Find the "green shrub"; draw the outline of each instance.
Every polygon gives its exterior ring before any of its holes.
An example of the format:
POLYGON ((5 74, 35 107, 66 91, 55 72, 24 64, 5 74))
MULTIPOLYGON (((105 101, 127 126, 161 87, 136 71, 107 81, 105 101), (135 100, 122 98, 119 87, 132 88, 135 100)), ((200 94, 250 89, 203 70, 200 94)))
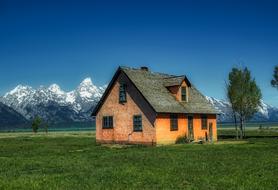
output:
POLYGON ((36 116, 32 122, 32 129, 34 133, 38 133, 37 132, 42 122, 41 118, 38 116, 36 116))
POLYGON ((186 144, 191 142, 191 141, 187 136, 186 134, 182 136, 179 136, 176 140, 176 144, 186 144))

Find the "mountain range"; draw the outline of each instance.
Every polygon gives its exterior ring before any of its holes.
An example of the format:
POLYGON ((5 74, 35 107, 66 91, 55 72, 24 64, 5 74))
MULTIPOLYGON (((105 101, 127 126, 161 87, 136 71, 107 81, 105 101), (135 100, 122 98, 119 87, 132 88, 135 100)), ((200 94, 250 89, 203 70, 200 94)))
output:
MULTIPOLYGON (((261 106, 258 107, 258 112, 254 114, 254 116, 249 120, 252 122, 277 122, 278 120, 278 108, 267 104, 262 101, 264 100, 261 100, 261 106)), ((215 98, 206 96, 207 99, 210 103, 214 105, 214 106, 219 112, 218 120, 221 122, 233 122, 233 116, 231 106, 229 102, 224 100, 220 100, 215 98)))
POLYGON ((57 84, 53 84, 48 87, 41 86, 36 89, 26 85, 19 85, 9 92, 7 92, 4 96, 0 98, 0 102, 13 109, 20 114, 25 118, 30 121, 36 116, 40 116, 44 120, 53 123, 83 121, 87 121, 91 119, 90 114, 93 108, 98 102, 106 87, 107 86, 99 87, 95 86, 92 82, 91 78, 86 78, 81 82, 75 90, 68 92, 63 91, 57 84))
MULTIPOLYGON (((36 116, 39 115, 44 120, 50 123, 75 122, 79 122, 90 121, 91 119, 90 115, 94 107, 100 99, 107 85, 99 87, 93 84, 91 78, 85 78, 73 91, 66 92, 60 88, 57 84, 53 84, 47 87, 41 86, 39 88, 35 89, 30 86, 24 85, 19 85, 9 92, 8 92, 2 97, 0 97, 0 125, 12 125, 25 122, 30 121, 36 116)), ((265 122, 273 122, 278 121, 278 108, 266 104, 262 101, 258 111, 250 121, 265 122)), ((218 120, 222 122, 232 122, 233 120, 231 106, 227 101, 218 99, 211 97, 206 97, 209 102, 211 102, 220 113, 218 120)))

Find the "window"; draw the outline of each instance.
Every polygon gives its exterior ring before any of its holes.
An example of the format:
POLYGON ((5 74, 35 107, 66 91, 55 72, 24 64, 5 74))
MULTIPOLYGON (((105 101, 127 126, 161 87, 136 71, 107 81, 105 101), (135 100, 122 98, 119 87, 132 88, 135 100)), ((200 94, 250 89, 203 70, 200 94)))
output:
POLYGON ((187 101, 187 91, 186 87, 182 87, 181 90, 181 101, 187 101))
POLYGON ((133 118, 133 129, 135 132, 138 131, 142 131, 142 116, 140 115, 134 115, 133 118))
POLYGON ((102 124, 102 128, 105 129, 112 129, 113 127, 113 116, 104 116, 103 119, 102 124))
POLYGON ((126 84, 120 84, 119 91, 119 102, 122 103, 126 102, 126 84))
POLYGON ((177 114, 171 114, 170 117, 170 131, 174 131, 178 130, 178 118, 177 114))
POLYGON ((202 115, 201 118, 201 128, 204 130, 206 130, 208 125, 207 122, 207 116, 206 115, 202 115))

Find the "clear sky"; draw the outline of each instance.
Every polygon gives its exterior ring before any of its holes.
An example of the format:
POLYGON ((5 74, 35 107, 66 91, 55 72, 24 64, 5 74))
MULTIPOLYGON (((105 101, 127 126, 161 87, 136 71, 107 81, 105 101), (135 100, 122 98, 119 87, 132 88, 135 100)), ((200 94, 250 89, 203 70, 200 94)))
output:
POLYGON ((278 64, 278 1, 233 0, 211 1, 207 0, 169 1, 158 0, 154 1, 139 0, 123 1, 116 0, 110 1, 101 0, 97 1, 43 0, 26 1, 0 0, 0 96, 18 84, 27 84, 35 87, 56 83, 66 90, 74 89, 84 77, 91 77, 96 85, 102 85, 108 83, 119 64, 134 67, 147 66, 154 71, 176 74, 186 74, 191 81, 206 95, 221 98, 225 97, 224 85, 228 74, 232 67, 242 65, 248 67, 251 71, 262 91, 265 102, 273 105, 278 106, 278 91, 270 87, 270 82, 274 66, 278 64))

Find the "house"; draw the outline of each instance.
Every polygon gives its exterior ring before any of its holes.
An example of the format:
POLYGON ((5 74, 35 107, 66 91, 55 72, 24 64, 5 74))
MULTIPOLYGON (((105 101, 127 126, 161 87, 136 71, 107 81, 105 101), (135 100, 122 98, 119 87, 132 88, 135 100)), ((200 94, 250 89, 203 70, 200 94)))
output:
POLYGON ((189 139, 197 141, 204 140, 217 141, 217 121, 216 123, 217 112, 214 108, 200 92, 191 83, 185 75, 179 76, 153 72, 149 71, 147 67, 142 67, 137 69, 126 67, 119 67, 108 86, 102 97, 92 113, 96 121, 96 141, 99 143, 120 143, 143 144, 174 144, 179 136, 185 136, 189 139))

